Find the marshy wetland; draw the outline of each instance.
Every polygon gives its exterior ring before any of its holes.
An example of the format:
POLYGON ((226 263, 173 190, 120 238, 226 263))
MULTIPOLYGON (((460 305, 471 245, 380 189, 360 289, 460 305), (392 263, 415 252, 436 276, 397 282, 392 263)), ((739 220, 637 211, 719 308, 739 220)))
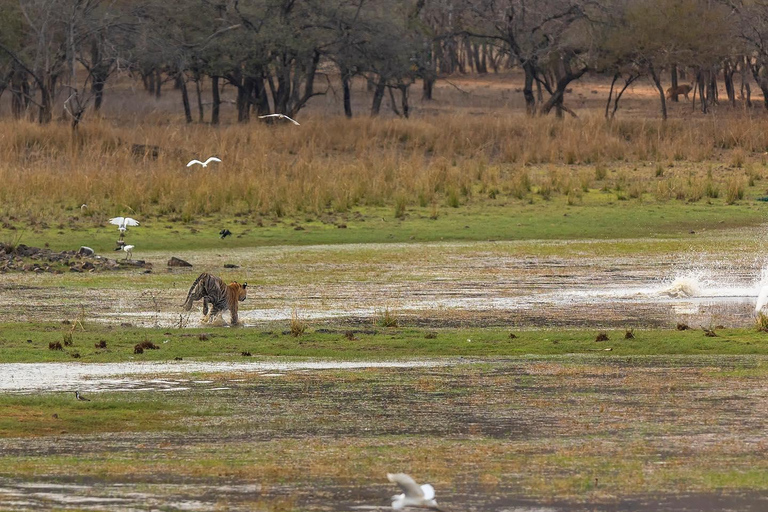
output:
MULTIPOLYGON (((525 118, 517 105, 492 102, 506 86, 497 77, 456 82, 468 95, 437 85, 447 103, 413 107, 414 119, 324 119, 322 107, 309 109, 300 126, 175 126, 169 100, 158 100, 140 123, 113 110, 83 123, 76 138, 65 125, 3 121, 6 135, 0 138, 0 224, 3 243, 76 251, 82 244, 113 260, 117 232, 107 219, 130 214, 142 222, 125 235, 142 267, 76 273, 62 267, 0 275, 0 510, 257 510, 270 512, 388 510, 396 488, 385 474, 402 471, 435 486, 438 502, 447 511, 761 511, 768 508, 767 415, 768 334, 755 323, 755 298, 768 280, 765 255, 767 177, 765 119, 740 113, 688 119, 680 107, 666 124, 646 117, 649 88, 637 85, 629 100, 634 117, 606 124, 599 116, 571 119, 525 118), (199 302, 190 314, 180 309, 190 285, 202 270, 249 284, 238 327, 202 325, 199 302), (186 170, 184 162, 209 152, 223 158, 218 168, 186 170), (158 144, 157 159, 131 153, 133 144, 158 144), (193 263, 192 269, 166 267, 172 255, 193 263), (445 106, 458 98, 466 102, 456 111, 445 106)), ((606 85, 591 81, 574 89, 583 104, 606 85)))

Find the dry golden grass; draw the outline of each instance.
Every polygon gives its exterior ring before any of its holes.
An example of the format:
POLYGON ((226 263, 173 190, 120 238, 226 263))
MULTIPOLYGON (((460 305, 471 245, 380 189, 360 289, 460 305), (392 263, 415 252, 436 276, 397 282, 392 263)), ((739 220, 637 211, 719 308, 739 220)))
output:
POLYGON ((218 127, 153 123, 116 127, 103 120, 88 121, 76 139, 65 124, 40 125, 14 121, 0 121, 0 130, 7 135, 0 138, 0 199, 8 216, 57 214, 89 204, 83 215, 106 215, 135 212, 175 215, 185 221, 209 213, 282 215, 301 213, 317 214, 328 210, 345 211, 357 206, 393 206, 395 215, 400 217, 408 206, 457 207, 477 197, 527 198, 533 192, 548 200, 554 195, 567 196, 569 204, 579 204, 582 192, 593 188, 616 189, 627 199, 650 193, 660 200, 673 198, 691 200, 722 193, 729 203, 743 196, 745 184, 761 179, 768 139, 768 120, 738 115, 724 119, 669 120, 666 124, 652 120, 619 120, 608 123, 599 116, 576 119, 530 118, 520 115, 497 117, 446 114, 427 119, 330 119, 276 127, 256 123, 218 127), (186 169, 186 161, 213 155, 221 157, 223 164, 186 169), (160 149, 157 159, 134 153, 133 144, 157 145, 160 149), (701 179, 702 166, 707 161, 709 183, 701 179), (654 172, 642 168, 649 163, 656 166, 654 172))

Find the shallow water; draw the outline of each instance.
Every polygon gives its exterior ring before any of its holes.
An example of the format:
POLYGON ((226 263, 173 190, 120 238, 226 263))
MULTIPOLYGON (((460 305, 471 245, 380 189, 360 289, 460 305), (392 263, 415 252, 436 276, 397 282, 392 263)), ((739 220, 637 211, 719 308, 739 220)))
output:
MULTIPOLYGON (((442 325, 495 325, 615 328, 669 326, 681 321, 694 325, 720 324, 730 327, 748 326, 753 322, 755 301, 763 285, 768 283, 764 262, 753 254, 691 254, 632 257, 602 257, 589 254, 569 257, 504 255, 505 249, 514 248, 514 243, 431 244, 380 248, 388 252, 377 261, 375 247, 339 246, 307 249, 302 253, 293 248, 282 248, 290 257, 259 265, 264 275, 297 276, 301 284, 283 278, 252 285, 248 300, 241 304, 240 319, 248 327, 290 320, 293 315, 314 323, 345 321, 369 323, 386 309, 397 314, 405 323, 442 325), (355 259, 355 251, 373 251, 370 261, 355 259), (392 258, 392 251, 404 254, 402 262, 392 258)), ((75 319, 83 307, 89 320, 115 324, 128 323, 135 326, 200 327, 201 304, 188 314, 179 308, 195 272, 180 275, 173 288, 139 290, 128 288, 116 293, 111 289, 49 286, 34 286, 35 277, 7 275, 0 277, 0 313, 6 321, 75 319)), ((250 261, 267 261, 281 252, 276 247, 243 251, 250 261)), ((120 279, 130 279, 130 274, 121 274, 120 279)))

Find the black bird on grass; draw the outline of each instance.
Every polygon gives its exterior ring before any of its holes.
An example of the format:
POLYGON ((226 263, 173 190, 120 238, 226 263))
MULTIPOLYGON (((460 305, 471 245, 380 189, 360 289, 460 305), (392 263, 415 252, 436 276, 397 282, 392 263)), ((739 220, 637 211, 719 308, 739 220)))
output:
POLYGON ((75 393, 76 399, 80 401, 89 401, 91 400, 84 397, 83 397, 80 393, 78 389, 75 393))
POLYGON ((223 239, 228 236, 232 235, 231 231, 225 228, 226 229, 222 229, 219 233, 221 239, 223 239))

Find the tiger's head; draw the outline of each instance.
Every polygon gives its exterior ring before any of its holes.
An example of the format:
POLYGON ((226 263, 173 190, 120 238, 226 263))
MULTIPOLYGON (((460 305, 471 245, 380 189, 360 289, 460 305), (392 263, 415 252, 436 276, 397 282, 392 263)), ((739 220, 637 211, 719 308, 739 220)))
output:
POLYGON ((246 300, 247 294, 247 283, 240 284, 236 282, 231 282, 227 287, 227 301, 230 311, 237 311, 238 302, 246 300))

